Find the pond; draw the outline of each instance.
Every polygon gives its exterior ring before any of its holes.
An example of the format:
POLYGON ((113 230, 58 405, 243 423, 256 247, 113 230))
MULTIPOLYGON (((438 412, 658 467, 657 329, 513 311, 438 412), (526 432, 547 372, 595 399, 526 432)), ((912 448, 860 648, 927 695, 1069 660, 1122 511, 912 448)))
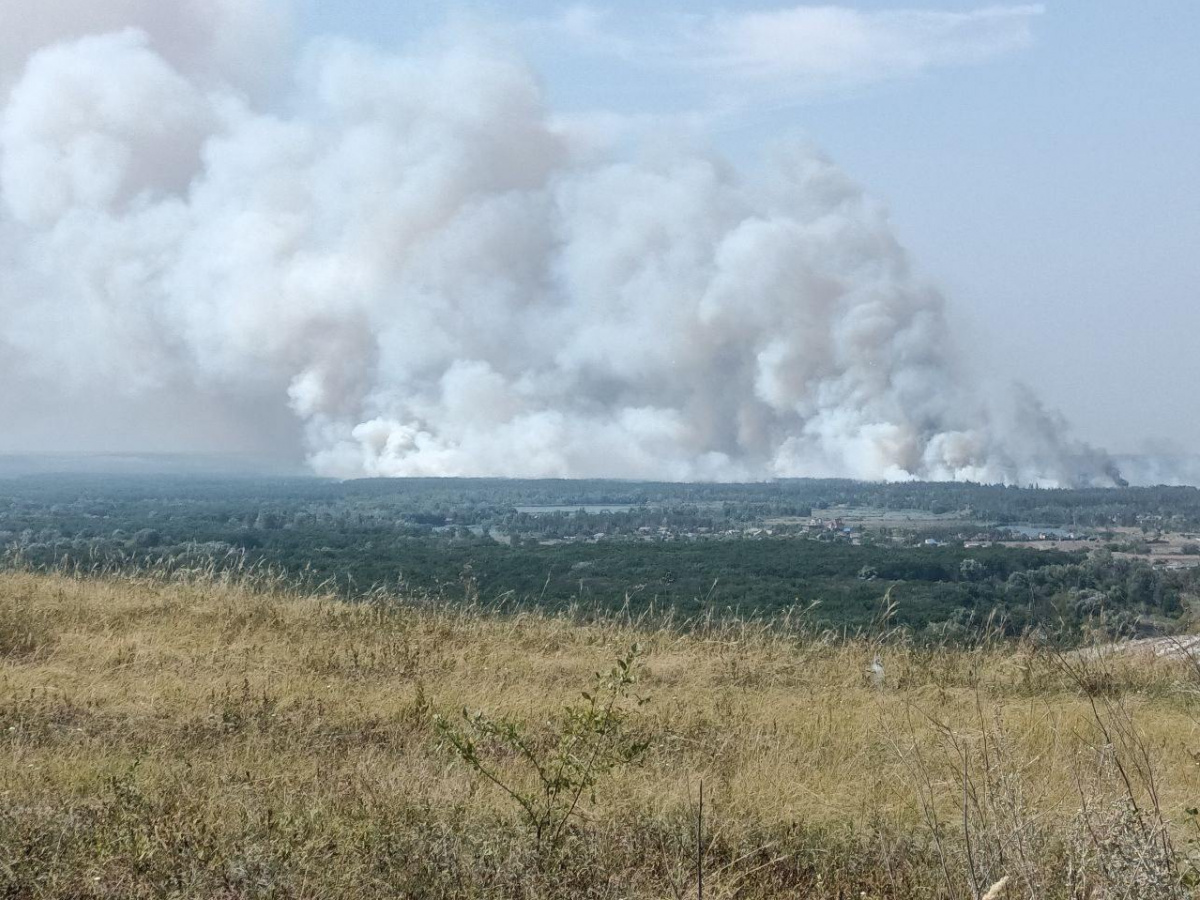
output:
POLYGON ((515 508, 517 512, 535 515, 566 513, 574 513, 581 510, 586 513, 591 514, 619 512, 626 512, 636 509, 644 509, 644 506, 636 504, 609 504, 605 505, 565 505, 543 506, 519 506, 515 508))

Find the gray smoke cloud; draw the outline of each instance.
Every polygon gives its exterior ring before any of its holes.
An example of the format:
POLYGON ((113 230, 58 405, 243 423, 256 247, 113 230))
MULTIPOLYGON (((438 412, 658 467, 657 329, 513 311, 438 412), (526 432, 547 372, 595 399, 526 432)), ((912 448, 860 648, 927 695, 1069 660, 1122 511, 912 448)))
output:
POLYGON ((49 45, 88 35, 137 28, 151 37, 157 52, 190 77, 201 83, 231 87, 260 99, 273 87, 278 75, 286 69, 292 30, 290 0, 36 0, 0 0, 0 91, 10 90, 30 56, 49 45))
POLYGON ((264 77, 228 39, 221 14, 268 26, 280 12, 273 4, 128 2, 110 31, 52 42, 22 61, 0 118, 0 337, 8 377, 72 387, 100 383, 120 395, 232 396, 274 421, 285 406, 298 418, 311 467, 328 475, 601 476, 682 480, 834 475, 874 479, 959 479, 1040 484, 1113 483, 1117 473, 1105 455, 1071 439, 1064 424, 1024 391, 988 398, 963 379, 938 293, 915 275, 883 212, 833 163, 811 147, 782 147, 761 170, 747 175, 711 154, 650 149, 606 157, 585 146, 547 110, 537 79, 520 60, 461 33, 396 56, 338 40, 312 43, 283 75, 264 77), (188 40, 161 25, 164 6, 201 18, 188 40), (288 85, 265 102, 263 84, 288 85))

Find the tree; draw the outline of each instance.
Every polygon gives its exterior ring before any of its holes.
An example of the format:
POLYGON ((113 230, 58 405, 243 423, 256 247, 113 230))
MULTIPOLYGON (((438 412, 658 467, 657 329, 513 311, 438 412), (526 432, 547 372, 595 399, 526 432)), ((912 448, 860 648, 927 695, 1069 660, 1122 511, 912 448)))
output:
POLYGON ((986 567, 979 560, 972 558, 967 558, 962 561, 959 568, 961 579, 967 581, 978 581, 983 579, 986 574, 986 567))

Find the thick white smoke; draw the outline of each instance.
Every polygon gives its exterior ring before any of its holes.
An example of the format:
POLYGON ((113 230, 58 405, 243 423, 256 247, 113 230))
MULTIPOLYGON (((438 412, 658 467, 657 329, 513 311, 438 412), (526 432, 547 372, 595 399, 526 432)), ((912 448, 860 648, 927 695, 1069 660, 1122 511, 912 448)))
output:
POLYGON ((35 52, 56 42, 134 27, 151 36, 157 52, 190 77, 204 83, 229 85, 258 97, 271 90, 277 72, 284 71, 291 41, 291 0, 35 0, 0 0, 0 91, 7 91, 21 74, 25 61, 35 52))
POLYGON ((596 161, 553 123, 534 77, 522 63, 466 39, 405 56, 388 56, 349 43, 327 42, 307 48, 286 97, 261 104, 238 77, 169 50, 144 30, 128 29, 54 44, 31 57, 0 117, 0 343, 17 371, 66 384, 104 380, 114 391, 169 390, 173 384, 289 405, 304 424, 312 466, 326 474, 596 476, 677 479, 741 479, 809 475, 1060 483, 1113 481, 1106 456, 1069 440, 1061 423, 1023 394, 992 403, 961 383, 938 294, 915 277, 882 212, 830 161, 806 148, 785 149, 752 178, 707 155, 658 153, 596 161))

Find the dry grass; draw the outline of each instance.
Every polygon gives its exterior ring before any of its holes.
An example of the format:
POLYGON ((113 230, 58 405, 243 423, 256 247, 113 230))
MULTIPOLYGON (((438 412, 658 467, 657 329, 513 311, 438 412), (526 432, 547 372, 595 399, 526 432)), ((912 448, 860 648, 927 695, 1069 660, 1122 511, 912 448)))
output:
MULTIPOLYGON (((1188 854, 1200 792, 1200 669, 1181 659, 1063 657, 1030 647, 925 650, 894 641, 822 641, 782 627, 731 623, 689 631, 527 614, 499 616, 445 606, 342 602, 218 580, 88 579, 14 572, 0 577, 0 894, 27 897, 695 897, 695 800, 701 779, 705 789, 705 897, 1102 898, 1187 896, 1196 876, 1188 854), (642 764, 615 772, 583 805, 561 853, 538 856, 509 799, 476 777, 442 745, 432 718, 468 708, 520 719, 546 740, 554 715, 637 640, 646 649, 639 692, 651 698, 631 722, 653 745, 642 764), (866 673, 877 652, 886 672, 880 687, 866 673)), ((501 758, 509 779, 523 771, 501 758)))

